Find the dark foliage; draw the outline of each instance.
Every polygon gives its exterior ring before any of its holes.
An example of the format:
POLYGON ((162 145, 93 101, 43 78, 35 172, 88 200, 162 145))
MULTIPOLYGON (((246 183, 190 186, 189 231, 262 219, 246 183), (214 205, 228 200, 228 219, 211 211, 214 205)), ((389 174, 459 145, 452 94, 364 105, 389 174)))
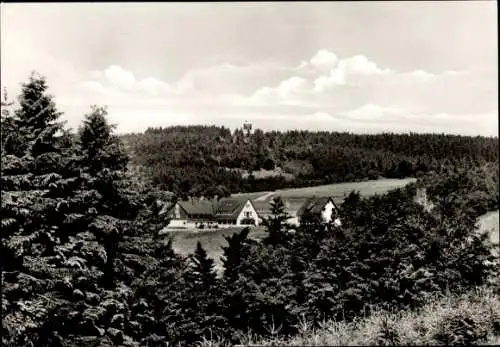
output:
POLYGON ((467 169, 483 163, 498 163, 498 138, 472 137, 438 134, 397 134, 361 135, 346 133, 298 131, 278 132, 264 132, 258 128, 253 134, 246 134, 238 128, 232 133, 228 128, 211 126, 175 126, 166 128, 150 128, 143 134, 131 134, 123 136, 131 151, 133 164, 145 168, 149 177, 163 188, 181 195, 215 195, 212 187, 219 186, 232 193, 239 192, 274 190, 283 188, 315 185, 386 177, 391 178, 418 177, 430 172, 442 173, 451 168, 460 167, 467 169), (280 175, 257 179, 250 172, 262 169, 272 169, 280 166, 285 172, 294 175, 292 180, 280 175), (248 170, 251 174, 243 178, 238 169, 248 170))

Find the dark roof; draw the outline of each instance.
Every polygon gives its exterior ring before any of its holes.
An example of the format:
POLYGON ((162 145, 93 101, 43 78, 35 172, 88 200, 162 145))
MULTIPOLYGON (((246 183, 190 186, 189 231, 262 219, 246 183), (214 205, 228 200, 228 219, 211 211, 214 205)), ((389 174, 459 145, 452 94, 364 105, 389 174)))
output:
POLYGON ((334 201, 329 197, 312 197, 307 199, 297 212, 297 216, 301 216, 306 212, 313 214, 316 214, 321 213, 325 205, 330 201, 332 201, 336 209, 338 209, 338 208, 334 201))
POLYGON ((219 201, 216 209, 215 216, 218 219, 236 219, 248 200, 249 199, 235 198, 224 198, 219 201))
MULTIPOLYGON (((199 215, 213 217, 217 219, 236 219, 249 199, 245 198, 224 198, 219 201, 211 200, 179 201, 178 203, 183 210, 189 215, 199 215)), ((168 210, 172 210, 173 206, 168 210)))
POLYGON ((255 200, 253 201, 252 202, 254 207, 259 213, 259 211, 266 212, 270 212, 270 202, 265 200, 255 200))
POLYGON ((185 210, 188 215, 205 215, 210 216, 214 214, 215 207, 215 202, 210 200, 197 200, 195 201, 179 201, 178 204, 185 210))
POLYGON ((157 203, 163 204, 161 209, 159 213, 159 215, 162 215, 167 213, 176 205, 170 202, 163 202, 158 200, 157 203))

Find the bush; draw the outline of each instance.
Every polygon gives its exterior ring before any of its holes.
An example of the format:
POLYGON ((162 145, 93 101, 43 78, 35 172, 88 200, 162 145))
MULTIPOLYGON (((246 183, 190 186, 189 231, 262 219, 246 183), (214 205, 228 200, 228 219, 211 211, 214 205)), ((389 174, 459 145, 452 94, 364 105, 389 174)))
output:
POLYGON ((437 328, 437 331, 432 338, 439 344, 452 345, 471 345, 483 340, 487 337, 488 331, 485 326, 480 326, 472 317, 466 316, 462 312, 451 314, 443 318, 440 322, 437 328))

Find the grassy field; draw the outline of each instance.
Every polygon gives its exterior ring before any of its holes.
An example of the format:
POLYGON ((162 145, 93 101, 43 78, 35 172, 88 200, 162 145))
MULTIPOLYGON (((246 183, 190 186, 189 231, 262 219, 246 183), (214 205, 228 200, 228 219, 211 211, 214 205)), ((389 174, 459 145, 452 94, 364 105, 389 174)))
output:
MULTIPOLYGON (((415 180, 413 179, 384 179, 380 180, 360 182, 344 183, 302 188, 280 190, 273 192, 263 192, 239 194, 232 195, 251 199, 259 212, 265 212, 269 210, 269 204, 274 196, 280 195, 286 203, 288 212, 293 216, 306 199, 312 196, 332 196, 336 202, 341 203, 344 196, 353 190, 359 191, 361 195, 365 196, 379 193, 384 193, 389 190, 401 187, 415 180)), ((221 246, 226 246, 225 235, 230 235, 242 229, 242 227, 232 227, 227 229, 209 230, 188 229, 182 230, 172 230, 167 233, 172 236, 174 250, 181 255, 187 255, 192 254, 199 240, 202 245, 210 256, 215 260, 217 270, 220 271, 222 266, 221 258, 222 252, 221 246)), ((265 234, 263 227, 253 227, 249 236, 254 239, 261 239, 265 234)))
POLYGON ((373 180, 361 182, 351 182, 318 186, 310 187, 279 190, 272 192, 267 192, 243 194, 234 195, 241 197, 246 197, 253 200, 254 206, 260 212, 269 210, 269 204, 275 196, 280 196, 286 204, 287 210, 290 214, 294 215, 307 198, 315 196, 318 197, 332 197, 334 201, 338 204, 342 203, 343 199, 352 191, 358 191, 363 196, 368 196, 376 194, 382 194, 390 190, 405 186, 409 183, 414 182, 415 178, 409 178, 405 179, 387 179, 373 180))
MULTIPOLYGON (((223 236, 229 236, 243 229, 243 227, 232 227, 225 229, 200 231, 196 229, 196 230, 169 231, 168 235, 172 235, 173 245, 175 252, 185 256, 192 254, 196 247, 197 242, 199 241, 210 257, 214 259, 217 271, 221 274, 222 268, 222 262, 221 257, 223 252, 221 247, 227 245, 227 243, 223 236)), ((262 227, 252 227, 249 237, 256 240, 262 239, 266 233, 262 227)))
POLYGON ((403 179, 385 179, 371 180, 360 182, 350 182, 317 186, 309 187, 284 189, 272 192, 266 191, 262 192, 242 193, 233 194, 232 196, 239 197, 245 197, 249 199, 256 199, 264 195, 268 195, 265 200, 271 201, 273 197, 280 195, 284 199, 307 198, 313 196, 323 197, 327 196, 332 197, 338 197, 342 198, 353 190, 358 191, 362 195, 370 195, 384 193, 389 190, 401 187, 415 181, 415 178, 407 178, 403 179))

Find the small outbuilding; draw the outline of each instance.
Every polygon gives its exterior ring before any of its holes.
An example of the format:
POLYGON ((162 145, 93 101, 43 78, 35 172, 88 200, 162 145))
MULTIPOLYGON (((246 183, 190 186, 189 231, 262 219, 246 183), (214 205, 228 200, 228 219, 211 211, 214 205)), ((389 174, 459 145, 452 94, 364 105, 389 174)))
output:
POLYGON ((307 199, 297 212, 297 216, 299 224, 301 224, 306 220, 318 220, 324 223, 329 223, 333 222, 337 225, 340 225, 340 210, 331 197, 312 197, 307 199))

